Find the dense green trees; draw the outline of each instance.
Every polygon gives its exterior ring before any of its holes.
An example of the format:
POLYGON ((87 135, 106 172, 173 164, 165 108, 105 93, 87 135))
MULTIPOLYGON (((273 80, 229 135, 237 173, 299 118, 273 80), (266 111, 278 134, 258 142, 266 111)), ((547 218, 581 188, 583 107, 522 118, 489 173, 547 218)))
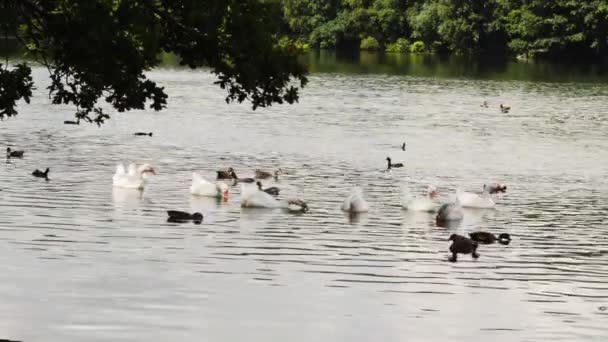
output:
MULTIPOLYGON (((182 64, 192 67, 209 66, 218 77, 217 84, 228 92, 226 101, 250 101, 254 108, 284 102, 292 103, 298 99, 298 88, 306 83, 306 68, 297 61, 298 50, 288 44, 278 44, 282 9, 275 2, 255 0, 3 0, 0 3, 0 32, 5 38, 14 37, 26 48, 27 54, 48 68, 51 78, 49 94, 54 103, 73 104, 77 109, 77 118, 100 123, 109 117, 98 103, 103 100, 119 111, 149 107, 159 111, 165 106, 167 96, 162 87, 147 78, 144 73, 158 64, 161 52, 173 53, 179 57, 182 64)), ((29 65, 9 66, 0 64, 0 119, 17 113, 15 103, 21 99, 29 101, 33 85, 29 65)))
POLYGON ((284 18, 287 29, 284 33, 293 39, 316 48, 346 48, 383 49, 390 51, 425 50, 426 52, 476 54, 509 54, 560 57, 571 56, 594 58, 606 56, 608 45, 608 0, 356 0, 276 0, 282 3, 284 18), (408 49, 403 45, 417 43, 408 49))

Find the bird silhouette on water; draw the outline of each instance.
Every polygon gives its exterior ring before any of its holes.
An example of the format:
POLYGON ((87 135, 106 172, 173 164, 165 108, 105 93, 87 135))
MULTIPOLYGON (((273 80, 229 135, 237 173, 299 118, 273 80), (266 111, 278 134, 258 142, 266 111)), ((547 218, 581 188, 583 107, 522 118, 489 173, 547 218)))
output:
POLYGON ((452 234, 448 240, 452 242, 449 249, 453 256, 448 260, 452 262, 457 262, 457 254, 472 254, 473 258, 477 259, 480 255, 476 253, 478 245, 477 242, 463 236, 456 234, 452 234))
POLYGON ((153 133, 151 132, 148 133, 144 132, 137 132, 133 134, 136 136, 148 136, 152 137, 153 133))
POLYGON ((33 176, 36 177, 40 178, 44 178, 47 180, 48 180, 48 176, 50 169, 47 167, 45 171, 43 172, 38 169, 34 170, 32 173, 33 176))
POLYGON ((22 158, 24 154, 24 151, 14 151, 9 147, 7 147, 6 152, 7 150, 6 154, 7 158, 22 158))
POLYGON ((201 223, 203 219, 203 215, 201 213, 197 212, 191 214, 187 212, 172 210, 168 210, 167 213, 169 217, 167 221, 170 222, 179 223, 183 223, 188 221, 192 221, 196 224, 200 224, 201 223))
POLYGON ((504 245, 508 245, 511 241, 510 235, 506 233, 502 233, 497 236, 491 233, 487 232, 474 232, 469 234, 470 238, 474 241, 483 244, 492 244, 498 242, 504 245))

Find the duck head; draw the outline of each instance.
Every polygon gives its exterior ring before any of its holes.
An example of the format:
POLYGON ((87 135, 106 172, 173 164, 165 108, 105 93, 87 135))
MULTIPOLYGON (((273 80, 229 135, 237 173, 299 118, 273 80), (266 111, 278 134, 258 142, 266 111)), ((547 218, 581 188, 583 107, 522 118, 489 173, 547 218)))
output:
POLYGON ((506 245, 507 245, 511 242, 511 238, 509 234, 507 233, 501 233, 500 235, 499 233, 498 239, 499 243, 506 245))
POLYGON ((195 223, 200 223, 203 219, 203 215, 201 213, 197 212, 191 215, 192 219, 195 223))
POLYGON ((458 235, 456 234, 451 234, 448 240, 449 241, 455 241, 458 237, 458 235))
POLYGON ((262 190, 262 186, 261 182, 257 181, 256 184, 258 188, 258 190, 262 190))

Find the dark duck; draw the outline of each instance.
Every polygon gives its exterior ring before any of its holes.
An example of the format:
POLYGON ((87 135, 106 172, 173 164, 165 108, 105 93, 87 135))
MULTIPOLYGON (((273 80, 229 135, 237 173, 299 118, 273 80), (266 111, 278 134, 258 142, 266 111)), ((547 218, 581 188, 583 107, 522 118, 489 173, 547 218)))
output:
POLYGON ((50 170, 48 167, 47 167, 45 171, 43 172, 38 169, 34 170, 32 173, 33 176, 36 177, 40 178, 44 178, 48 180, 48 174, 50 170))
POLYGON ((181 223, 189 221, 193 221, 194 223, 199 224, 201 223, 203 219, 203 215, 201 213, 197 212, 191 214, 187 212, 172 210, 168 211, 167 210, 168 217, 169 215, 168 222, 170 222, 181 223))
POLYGON ((466 237, 456 234, 452 234, 448 240, 452 242, 449 249, 453 256, 448 260, 452 262, 457 262, 457 254, 472 254, 473 258, 477 259, 479 256, 476 251, 478 246, 477 242, 474 241, 466 237))
POLYGON ((7 147, 6 154, 7 158, 22 158, 24 154, 24 151, 14 151, 9 147, 7 147))
POLYGON ((506 233, 502 233, 497 236, 491 233, 487 232, 474 232, 469 234, 470 238, 474 241, 483 244, 492 244, 498 241, 500 243, 504 245, 508 245, 511 241, 510 235, 506 233))
POLYGON ((137 132, 133 134, 136 136, 148 136, 152 137, 153 133, 151 132, 145 133, 147 132, 137 132))
POLYGON ((496 184, 491 184, 489 185, 484 185, 483 191, 488 193, 491 194, 506 193, 507 187, 506 185, 496 184))
POLYGON ((230 167, 226 170, 215 171, 217 172, 217 179, 231 179, 234 171, 232 167, 230 167))
POLYGON ((78 117, 76 121, 70 120, 68 120, 64 121, 64 124, 75 125, 79 125, 80 121, 80 117, 79 119, 78 117))
POLYGON ((251 183, 255 182, 255 179, 253 178, 239 178, 236 173, 232 170, 231 177, 234 181, 235 185, 237 183, 251 183))
POLYGON ((262 183, 258 181, 259 182, 256 182, 257 185, 259 190, 274 196, 278 196, 280 191, 281 190, 277 187, 271 187, 264 189, 262 187, 262 183))
POLYGON ((392 163, 392 159, 389 157, 386 158, 387 162, 387 169, 389 170, 393 168, 400 168, 404 166, 403 163, 392 163))

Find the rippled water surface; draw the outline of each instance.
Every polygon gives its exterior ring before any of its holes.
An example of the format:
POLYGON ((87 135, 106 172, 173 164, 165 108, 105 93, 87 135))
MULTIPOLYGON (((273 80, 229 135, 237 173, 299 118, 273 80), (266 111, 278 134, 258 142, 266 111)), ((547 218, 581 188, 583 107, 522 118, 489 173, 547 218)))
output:
POLYGON ((33 105, 21 106, 19 116, 0 123, 1 143, 26 151, 25 158, 0 165, 0 337, 28 341, 473 341, 606 341, 608 332, 608 258, 608 169, 608 85, 601 84, 418 78, 404 76, 313 74, 299 105, 252 111, 245 105, 227 105, 209 73, 178 70, 156 71, 150 76, 165 85, 171 99, 167 111, 117 114, 101 129, 93 125, 65 126, 62 120, 71 119, 71 109, 48 105, 43 70, 37 70, 38 90, 33 105), (282 168, 286 173, 274 184, 282 189, 282 198, 296 197, 306 200, 312 210, 302 216, 278 210, 240 209, 239 188, 233 187, 228 203, 190 197, 188 190, 193 170, 212 178, 215 170, 230 166, 243 176, 252 176, 254 168, 282 168), (444 201, 456 187, 473 191, 490 181, 508 184, 508 190, 494 210, 466 210, 463 225, 449 229, 435 227, 431 214, 406 212, 399 207, 402 187, 421 193, 429 183, 437 185, 444 201), (478 261, 463 255, 456 264, 448 262, 448 235, 476 230, 511 233, 513 244, 480 246, 478 261), (117 162, 146 161, 160 171, 143 193, 112 189, 112 178, 117 162), (372 211, 357 218, 346 217, 339 209, 340 202, 356 184, 363 189, 372 211), (200 211, 206 216, 202 225, 166 223, 167 209, 200 211), (387 156, 406 164, 405 168, 383 173, 387 156), (31 177, 32 170, 49 166, 50 182, 31 177), (501 102, 514 107, 507 115, 496 108, 501 102), (153 137, 133 137, 134 131, 154 131, 153 137), (491 104, 489 109, 479 107, 485 99, 491 104), (401 142, 407 141, 407 152, 400 151, 401 142))

